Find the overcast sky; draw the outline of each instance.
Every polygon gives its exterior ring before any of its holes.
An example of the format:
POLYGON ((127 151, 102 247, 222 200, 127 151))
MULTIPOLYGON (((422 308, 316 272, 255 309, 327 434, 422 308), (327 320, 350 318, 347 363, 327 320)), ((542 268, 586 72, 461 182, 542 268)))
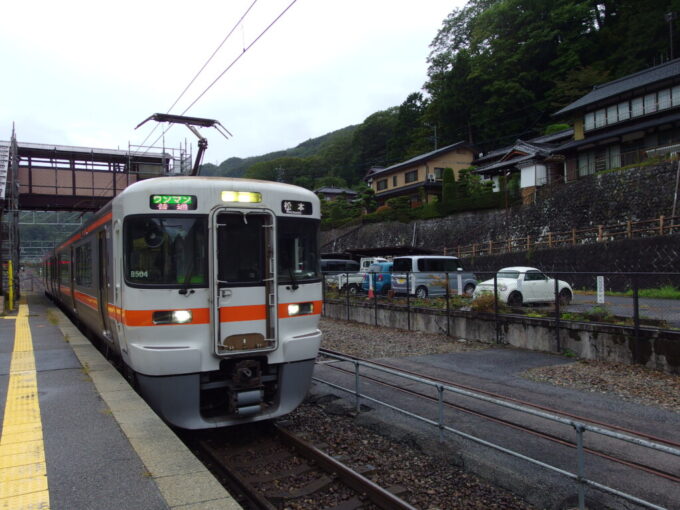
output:
MULTIPOLYGON (((419 91, 425 81, 429 46, 448 13, 466 3, 462 0, 298 0, 246 53, 242 53, 293 0, 257 0, 247 16, 170 113, 182 114, 241 53, 241 57, 184 115, 216 119, 234 135, 227 141, 213 129, 200 129, 210 143, 204 161, 217 164, 232 156, 245 157, 291 148, 306 140, 362 121, 372 113, 401 104, 411 92, 419 91)), ((166 113, 254 0, 133 1, 101 2, 64 0, 3 2, 0 36, 0 60, 3 70, 0 85, 0 139, 9 140, 14 121, 18 141, 50 144, 124 149, 131 145, 163 144, 162 130, 151 121, 135 131, 135 126, 155 112, 166 113)), ((187 140, 196 152, 196 138, 186 127, 176 125, 165 134, 165 147, 177 147, 187 140)))

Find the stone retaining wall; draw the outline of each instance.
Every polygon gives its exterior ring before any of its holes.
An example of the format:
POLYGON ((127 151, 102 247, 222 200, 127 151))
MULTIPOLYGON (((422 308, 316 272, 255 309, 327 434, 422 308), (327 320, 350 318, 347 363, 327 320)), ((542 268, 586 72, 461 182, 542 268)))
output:
MULTIPOLYGON (((535 204, 511 207, 506 210, 472 211, 438 219, 416 221, 408 223, 390 222, 349 227, 345 229, 322 232, 322 252, 337 253, 353 249, 407 247, 422 248, 442 252, 446 248, 530 236, 535 241, 541 241, 548 232, 562 232, 593 227, 602 224, 622 223, 629 220, 633 222, 671 215, 675 190, 677 166, 674 162, 655 166, 630 169, 590 176, 568 184, 542 190, 535 204)), ((613 248, 607 256, 607 260, 616 260, 617 250, 613 248)), ((570 270, 566 267, 551 267, 544 270, 570 270)), ((677 251, 669 258, 678 263, 677 251)), ((660 254, 650 258, 662 260, 666 255, 660 254)), ((598 242, 595 249, 599 250, 604 245, 598 242)), ((619 267, 630 267, 622 262, 619 267)), ((581 266, 578 270, 589 270, 581 266)), ((649 237, 642 242, 647 244, 649 237)))

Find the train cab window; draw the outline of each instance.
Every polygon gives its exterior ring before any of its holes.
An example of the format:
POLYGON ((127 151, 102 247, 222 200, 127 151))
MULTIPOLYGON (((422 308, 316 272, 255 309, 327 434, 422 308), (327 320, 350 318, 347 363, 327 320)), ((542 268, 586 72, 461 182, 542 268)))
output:
POLYGON ((245 285, 244 286, 261 284, 264 277, 264 259, 265 247, 264 227, 270 222, 269 215, 252 213, 245 215, 241 213, 223 213, 218 216, 217 244, 218 262, 218 278, 221 286, 245 285))
POLYGON ((207 217, 162 215, 162 216, 141 215, 127 217, 124 224, 125 252, 125 276, 128 283, 135 285, 157 285, 167 287, 206 287, 208 282, 207 233, 207 217))
POLYGON ((295 218, 278 218, 278 280, 280 284, 296 283, 320 278, 320 260, 318 248, 319 228, 320 223, 318 220, 295 218))

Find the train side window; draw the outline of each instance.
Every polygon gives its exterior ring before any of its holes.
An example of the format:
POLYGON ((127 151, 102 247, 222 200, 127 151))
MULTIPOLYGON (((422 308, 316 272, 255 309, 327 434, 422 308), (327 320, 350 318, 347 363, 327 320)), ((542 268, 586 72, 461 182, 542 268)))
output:
POLYGON ((60 285, 70 285, 70 261, 67 253, 60 253, 58 257, 59 271, 59 281, 60 285))
POLYGON ((85 244, 75 248, 75 284, 87 287, 91 287, 92 283, 92 248, 91 244, 85 244))

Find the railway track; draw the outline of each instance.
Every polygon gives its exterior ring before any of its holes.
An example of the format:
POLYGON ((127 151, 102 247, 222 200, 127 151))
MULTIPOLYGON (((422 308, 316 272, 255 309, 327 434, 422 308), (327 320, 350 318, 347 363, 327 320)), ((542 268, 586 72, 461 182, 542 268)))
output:
POLYGON ((399 497, 407 491, 401 487, 382 488, 369 479, 374 469, 368 465, 357 471, 342 463, 342 459, 331 457, 315 446, 290 432, 283 425, 262 424, 256 427, 250 426, 248 430, 239 430, 234 434, 203 433, 194 436, 189 442, 194 450, 245 508, 258 510, 303 509, 349 510, 379 508, 383 509, 410 510, 415 508, 399 497))
MULTIPOLYGON (((637 437, 676 449, 680 448, 680 443, 674 440, 658 437, 647 433, 626 428, 540 405, 465 385, 403 369, 389 364, 347 355, 334 351, 320 349, 320 356, 326 353, 342 356, 350 360, 356 360, 461 389, 497 399, 528 407, 576 421, 610 429, 628 435, 637 437)), ((488 422, 492 422, 550 442, 573 449, 577 446, 573 440, 564 438, 559 434, 543 430, 540 426, 523 424, 519 418, 499 415, 472 403, 465 405, 444 399, 443 403, 447 409, 477 417, 488 422)), ((593 444, 583 449, 585 453, 603 460, 676 483, 680 482, 680 473, 675 469, 663 469, 646 462, 625 458, 623 454, 628 453, 626 447, 614 453, 610 445, 605 447, 593 444)), ((401 385, 385 374, 377 375, 363 369, 361 379, 395 391, 402 395, 413 396, 436 405, 439 399, 426 389, 419 389, 415 384, 401 385)), ((343 366, 343 361, 335 360, 324 364, 324 366, 354 377, 354 371, 343 366)))

